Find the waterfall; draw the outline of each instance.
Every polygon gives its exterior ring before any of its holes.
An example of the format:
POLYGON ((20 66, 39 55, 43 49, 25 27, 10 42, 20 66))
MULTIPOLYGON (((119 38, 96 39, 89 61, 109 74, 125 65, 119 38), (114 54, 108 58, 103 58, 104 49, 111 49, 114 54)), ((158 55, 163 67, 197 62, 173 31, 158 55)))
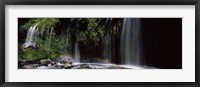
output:
POLYGON ((109 24, 108 28, 106 29, 104 34, 103 41, 103 51, 102 49, 103 53, 102 51, 103 55, 103 59, 108 62, 111 61, 111 39, 110 28, 112 20, 112 18, 108 19, 110 18, 106 19, 110 21, 109 24))
POLYGON ((139 45, 139 40, 140 36, 139 38, 140 24, 140 19, 138 18, 125 18, 124 21, 121 34, 120 49, 121 47, 120 51, 121 57, 122 61, 121 59, 122 64, 131 65, 139 65, 141 64, 141 60, 139 56, 139 50, 140 52, 139 45))
POLYGON ((109 33, 108 31, 104 37, 103 42, 103 57, 105 61, 110 61, 111 59, 111 35, 109 33))
POLYGON ((48 54, 49 54, 50 49, 51 51, 51 39, 53 31, 53 27, 51 27, 50 32, 50 34, 48 30, 48 34, 50 35, 49 40, 49 47, 48 54))
POLYGON ((36 43, 35 45, 35 39, 38 29, 38 27, 36 30, 37 25, 38 24, 34 25, 33 27, 31 26, 28 31, 27 34, 25 43, 23 44, 23 48, 27 48, 27 47, 31 46, 35 47, 36 43))
POLYGON ((75 55, 75 61, 76 63, 80 63, 80 56, 79 45, 77 41, 75 43, 75 53, 74 51, 75 55))

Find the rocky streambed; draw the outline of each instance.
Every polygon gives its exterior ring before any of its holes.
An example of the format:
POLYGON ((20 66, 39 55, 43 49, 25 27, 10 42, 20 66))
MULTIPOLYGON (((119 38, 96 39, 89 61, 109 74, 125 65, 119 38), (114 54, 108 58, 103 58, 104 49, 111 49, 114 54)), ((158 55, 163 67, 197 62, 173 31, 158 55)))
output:
POLYGON ((35 61, 31 61, 21 60, 18 61, 18 68, 21 69, 140 69, 151 68, 149 67, 141 67, 129 65, 120 65, 112 64, 96 61, 93 63, 87 61, 89 60, 86 60, 80 63, 81 62, 77 62, 72 59, 74 58, 66 57, 62 57, 64 58, 59 58, 55 60, 47 59, 43 59, 35 61))
POLYGON ((67 63, 57 63, 53 64, 44 65, 38 64, 30 64, 24 65, 18 69, 132 69, 130 68, 121 66, 112 64, 95 63, 71 63, 73 64, 67 63))

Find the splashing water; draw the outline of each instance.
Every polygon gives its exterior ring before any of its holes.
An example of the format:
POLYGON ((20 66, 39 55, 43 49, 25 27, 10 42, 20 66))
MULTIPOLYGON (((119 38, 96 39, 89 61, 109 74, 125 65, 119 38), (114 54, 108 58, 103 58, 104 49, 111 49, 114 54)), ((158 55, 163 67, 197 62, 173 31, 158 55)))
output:
POLYGON ((120 52, 121 56, 121 60, 122 64, 131 65, 140 65, 141 61, 140 57, 139 56, 139 39, 140 23, 140 19, 138 18, 130 19, 132 18, 125 18, 124 20, 121 36, 121 43, 120 41, 121 45, 120 48, 121 48, 120 52))
POLYGON ((34 25, 33 27, 31 26, 28 31, 27 34, 26 40, 24 44, 23 43, 23 48, 27 48, 27 47, 31 46, 35 47, 36 46, 35 39, 38 29, 37 27, 36 29, 37 25, 38 24, 34 25))

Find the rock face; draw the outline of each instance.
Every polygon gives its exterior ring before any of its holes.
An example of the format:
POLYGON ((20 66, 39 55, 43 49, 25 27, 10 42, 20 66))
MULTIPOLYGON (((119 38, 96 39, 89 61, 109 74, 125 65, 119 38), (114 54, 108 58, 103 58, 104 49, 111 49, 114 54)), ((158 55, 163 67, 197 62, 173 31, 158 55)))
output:
POLYGON ((47 67, 47 65, 52 63, 52 60, 48 59, 41 59, 40 62, 41 65, 46 65, 47 67))

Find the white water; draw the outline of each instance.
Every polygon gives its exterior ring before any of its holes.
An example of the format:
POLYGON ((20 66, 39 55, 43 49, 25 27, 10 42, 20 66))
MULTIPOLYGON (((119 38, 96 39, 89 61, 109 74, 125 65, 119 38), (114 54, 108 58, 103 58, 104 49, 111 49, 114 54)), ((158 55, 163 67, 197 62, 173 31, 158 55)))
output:
POLYGON ((122 64, 129 65, 140 65, 141 61, 140 57, 139 56, 139 40, 140 36, 139 38, 140 24, 140 19, 138 18, 132 18, 134 19, 129 18, 125 18, 124 20, 121 36, 121 40, 120 44, 121 42, 120 50, 121 60, 122 64))
POLYGON ((29 29, 27 34, 25 43, 23 44, 23 48, 27 48, 27 47, 31 46, 35 47, 36 43, 35 45, 35 39, 38 29, 38 27, 36 30, 37 25, 38 24, 34 25, 32 28, 32 25, 29 29))
POLYGON ((80 54, 79 45, 77 41, 75 43, 75 54, 74 52, 75 56, 75 61, 76 63, 80 63, 80 54))

